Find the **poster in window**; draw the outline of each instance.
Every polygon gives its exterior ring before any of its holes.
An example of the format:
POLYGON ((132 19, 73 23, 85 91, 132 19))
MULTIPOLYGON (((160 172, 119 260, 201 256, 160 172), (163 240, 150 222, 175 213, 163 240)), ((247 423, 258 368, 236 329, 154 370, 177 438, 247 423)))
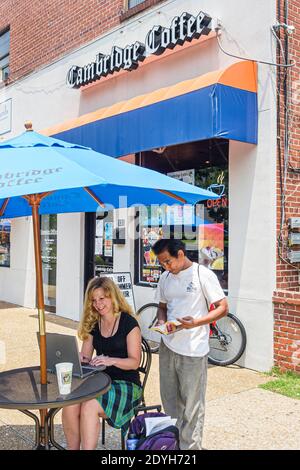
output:
POLYGON ((141 281, 146 282, 157 283, 161 274, 161 267, 155 254, 152 249, 152 247, 157 240, 161 239, 163 235, 163 231, 161 227, 143 227, 142 230, 141 244, 142 254, 141 252, 142 258, 141 281))
POLYGON ((142 240, 143 258, 143 262, 144 266, 160 266, 156 256, 153 251, 152 248, 156 241, 162 238, 162 229, 159 227, 144 227, 142 230, 142 240))
POLYGON ((167 175, 174 178, 189 184, 195 185, 195 169, 187 169, 189 170, 184 170, 172 172, 168 172, 167 175))
POLYGON ((0 267, 10 267, 10 241, 11 225, 11 221, 8 219, 0 219, 0 267))
POLYGON ((103 235, 103 220, 101 219, 97 219, 96 222, 96 234, 95 232, 96 237, 102 237, 103 235))
POLYGON ((111 222, 106 222, 104 225, 104 256, 109 256, 110 258, 113 254, 113 223, 111 222))
POLYGON ((186 205, 178 205, 168 206, 166 210, 166 221, 167 225, 182 225, 186 226, 189 225, 193 225, 195 222, 194 210, 194 206, 189 204, 184 204, 186 205))
POLYGON ((95 255, 103 255, 103 237, 96 237, 95 240, 95 255))
POLYGON ((199 258, 199 263, 204 265, 213 270, 220 271, 224 270, 224 223, 216 223, 214 224, 204 224, 199 226, 199 236, 198 240, 199 258))

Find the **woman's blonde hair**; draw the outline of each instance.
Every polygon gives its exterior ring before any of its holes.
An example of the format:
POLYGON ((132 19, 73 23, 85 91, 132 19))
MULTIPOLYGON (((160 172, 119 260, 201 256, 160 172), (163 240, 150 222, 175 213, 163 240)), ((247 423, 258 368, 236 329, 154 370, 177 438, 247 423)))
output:
POLYGON ((111 298, 113 306, 114 314, 115 316, 119 316, 122 311, 131 315, 133 314, 132 309, 124 297, 118 286, 108 277, 95 277, 89 281, 85 294, 83 313, 78 331, 78 335, 81 340, 87 339, 88 335, 92 330, 99 318, 99 314, 93 306, 93 294, 96 289, 101 288, 104 290, 105 296, 111 298))

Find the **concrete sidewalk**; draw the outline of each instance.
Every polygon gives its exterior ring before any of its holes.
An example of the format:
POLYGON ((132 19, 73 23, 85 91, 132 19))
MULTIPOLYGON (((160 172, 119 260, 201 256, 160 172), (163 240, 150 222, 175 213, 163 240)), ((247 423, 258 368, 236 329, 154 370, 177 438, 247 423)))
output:
MULTIPOLYGON (((207 403, 203 446, 207 449, 299 449, 300 437, 300 402, 256 387, 270 379, 261 374, 234 366, 224 368, 216 367, 209 367, 208 378, 207 403)), ((39 354, 36 333, 38 329, 37 311, 0 302, 0 352, 5 352, 6 359, 0 354, 0 371, 39 364, 39 354)), ((32 420, 18 411, 0 409, 0 449, 31 449, 34 443, 34 428, 32 420)), ((153 354, 153 362, 146 389, 146 404, 160 404, 158 366, 158 356, 153 354)), ((77 323, 47 313, 47 331, 76 335, 77 323)), ((120 432, 106 425, 106 449, 120 449, 120 432)), ((56 418, 55 438, 58 442, 65 445, 61 424, 60 412, 56 418)), ((99 443, 99 449, 103 448, 99 443)))

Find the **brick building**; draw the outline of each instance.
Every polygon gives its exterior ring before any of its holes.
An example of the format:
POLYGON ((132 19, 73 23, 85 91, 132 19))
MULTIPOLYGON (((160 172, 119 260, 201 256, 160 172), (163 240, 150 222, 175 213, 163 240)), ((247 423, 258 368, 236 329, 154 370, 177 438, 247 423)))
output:
MULTIPOLYGON (((245 324, 248 338, 247 349, 239 364, 258 370, 267 370, 275 363, 281 367, 300 371, 300 317, 299 262, 291 261, 289 250, 297 251, 297 245, 288 246, 289 234, 300 230, 288 228, 288 218, 299 217, 300 188, 299 183, 299 110, 299 54, 300 0, 267 0, 263 6, 255 0, 250 12, 247 1, 228 0, 224 2, 203 0, 112 0, 73 0, 2 0, 0 7, 0 67, 3 73, 0 88, 0 115, 10 115, 0 125, 0 138, 9 138, 22 131, 23 121, 32 119, 36 130, 92 146, 97 150, 167 173, 189 171, 195 181, 209 181, 208 173, 216 175, 216 180, 210 182, 221 187, 226 179, 227 203, 222 218, 213 220, 225 227, 223 243, 224 261, 219 272, 228 294, 231 309, 245 324), (165 89, 170 94, 175 86, 220 70, 226 70, 244 58, 282 64, 297 62, 290 69, 258 63, 258 138, 255 144, 245 138, 216 135, 206 136, 195 133, 195 138, 183 137, 182 141, 156 139, 155 145, 126 146, 118 152, 101 146, 100 138, 90 133, 90 126, 98 124, 93 114, 104 112, 113 120, 112 107, 124 103, 129 108, 140 95, 151 101, 165 89), (66 78, 73 65, 88 74, 86 67, 101 51, 109 57, 113 46, 124 49, 137 41, 143 43, 155 24, 170 28, 173 18, 187 12, 196 15, 201 10, 209 14, 213 21, 210 33, 186 42, 158 55, 149 56, 129 73, 125 70, 115 71, 90 84, 71 88, 66 86, 66 78), (214 28, 220 21, 221 27, 220 41, 225 53, 219 47, 214 28), (180 163, 180 155, 186 163, 180 163)), ((83 263, 95 267, 94 253, 87 251, 85 240, 89 237, 97 244, 106 237, 96 233, 95 222, 82 215, 57 215, 57 264, 49 279, 48 297, 55 296, 53 308, 58 314, 79 319, 85 278, 93 274, 83 263), (72 299, 66 299, 64 293, 67 288, 75 292, 72 299), (68 238, 71 232, 75 234, 70 245, 68 238)), ((30 246, 30 220, 12 220, 10 263, 0 268, 0 299, 34 307, 35 300, 32 252, 30 246), (29 250, 29 260, 25 268, 18 259, 29 250), (19 233, 27 234, 23 242, 18 241, 19 233)), ((147 246, 128 241, 124 245, 118 244, 101 249, 101 263, 115 271, 130 271, 133 278, 136 306, 153 300, 153 289, 149 288, 150 283, 157 280, 158 270, 152 269, 146 257, 147 246)), ((118 212, 117 219, 129 226, 134 214, 118 212)), ((115 224, 115 216, 110 214, 107 224, 115 224)), ((192 258, 199 262, 198 254, 191 251, 192 258)), ((128 141, 135 136, 128 131, 128 141)))
POLYGON ((299 228, 292 229, 288 219, 300 217, 300 160, 299 156, 300 144, 299 122, 300 116, 300 77, 299 73, 300 43, 300 0, 289 1, 279 2, 278 23, 294 26, 295 30, 289 35, 283 25, 278 30, 278 35, 283 46, 283 52, 278 49, 278 59, 282 63, 288 63, 291 59, 295 61, 295 66, 288 70, 279 70, 277 82, 280 93, 278 100, 278 114, 277 179, 277 235, 278 239, 277 262, 277 287, 274 293, 274 362, 284 369, 300 370, 300 297, 299 286, 300 282, 299 261, 293 261, 290 257, 290 250, 296 253, 299 249, 299 244, 290 245, 288 237, 299 232, 299 228))
POLYGON ((53 1, 49 0, 44 1, 36 0, 31 1, 23 0, 4 0, 1 4, 0 31, 5 31, 9 26, 12 36, 10 50, 10 72, 8 84, 33 72, 39 68, 56 60, 73 50, 95 39, 101 35, 119 25, 124 21, 150 7, 162 2, 162 0, 133 1, 129 3, 136 6, 129 8, 126 0, 114 0, 110 1, 102 0, 76 1, 57 0, 53 1))

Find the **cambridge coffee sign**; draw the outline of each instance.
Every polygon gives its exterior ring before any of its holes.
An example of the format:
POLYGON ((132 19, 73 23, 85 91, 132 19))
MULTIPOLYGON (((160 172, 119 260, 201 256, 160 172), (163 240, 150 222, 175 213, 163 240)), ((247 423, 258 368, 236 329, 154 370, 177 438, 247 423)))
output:
POLYGON ((135 70, 144 59, 152 54, 159 55, 164 53, 166 49, 172 49, 177 45, 182 45, 187 41, 191 41, 198 38, 202 35, 208 35, 211 31, 211 24, 212 18, 201 11, 196 17, 186 12, 179 16, 174 17, 169 28, 158 26, 154 26, 147 35, 144 44, 138 41, 123 48, 115 46, 113 47, 110 55, 97 54, 95 62, 90 63, 82 67, 74 65, 69 71, 67 77, 67 84, 72 88, 78 88, 98 80, 122 69, 129 71, 135 70))

